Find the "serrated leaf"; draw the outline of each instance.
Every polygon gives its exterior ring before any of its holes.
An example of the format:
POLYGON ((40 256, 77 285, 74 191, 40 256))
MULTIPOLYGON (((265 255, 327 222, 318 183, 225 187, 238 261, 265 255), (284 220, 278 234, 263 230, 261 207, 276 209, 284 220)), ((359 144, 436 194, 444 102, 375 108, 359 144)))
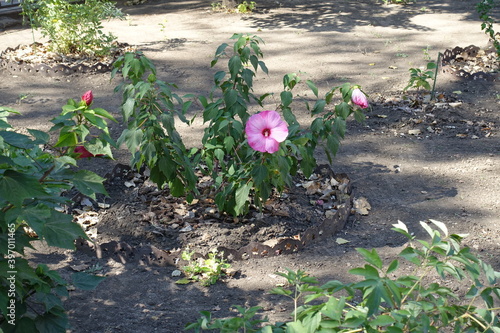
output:
POLYGON ((29 136, 11 131, 0 131, 0 135, 3 139, 5 143, 7 143, 12 146, 23 149, 27 149, 32 147, 33 146, 33 142, 29 136))
POLYGON ((79 273, 74 273, 72 276, 72 284, 77 288, 88 291, 93 290, 106 278, 102 276, 98 276, 91 274, 90 274, 83 272, 77 272, 79 273))
POLYGON ((28 129, 28 131, 35 139, 34 144, 45 144, 49 141, 50 137, 51 136, 47 133, 46 132, 34 129, 28 129))
POLYGON ((231 79, 234 81, 236 77, 239 72, 243 67, 240 57, 235 55, 236 56, 231 57, 228 63, 229 71, 231 75, 231 79))
POLYGON ((64 133, 60 133, 59 139, 55 145, 55 147, 72 147, 77 145, 78 144, 78 140, 77 135, 75 132, 66 132, 64 133))
POLYGON ((45 223, 43 230, 43 236, 49 246, 53 246, 62 248, 73 249, 75 248, 74 241, 80 237, 83 238, 88 238, 79 224, 72 222, 73 218, 69 215, 52 210, 50 220, 45 223))
POLYGON ((69 325, 67 314, 61 309, 61 310, 57 312, 53 311, 37 316, 35 320, 35 325, 39 332, 48 333, 65 333, 69 325))
POLYGON ((248 201, 249 197, 249 193, 252 186, 253 186, 252 182, 250 182, 239 186, 236 190, 235 193, 235 208, 234 208, 236 215, 240 215, 240 214, 248 201))
POLYGON ((370 251, 366 249, 362 248, 356 248, 357 251, 363 256, 366 261, 379 269, 382 269, 383 263, 380 257, 375 249, 373 249, 370 251))
POLYGON ((95 199, 95 193, 101 193, 107 195, 107 193, 103 185, 103 181, 106 179, 90 171, 86 170, 80 170, 74 174, 72 180, 75 187, 83 194, 95 199))
POLYGON ((254 181, 256 186, 258 186, 263 183, 262 182, 268 178, 268 170, 266 166, 262 165, 256 165, 252 170, 252 177, 254 181))
POLYGON ((0 178, 0 198, 16 206, 20 206, 25 199, 33 198, 41 196, 46 196, 45 190, 39 182, 37 178, 11 170, 6 170, 0 178))
POLYGON ((381 315, 370 321, 370 325, 375 328, 378 326, 386 326, 394 323, 395 321, 395 319, 388 315, 381 315))

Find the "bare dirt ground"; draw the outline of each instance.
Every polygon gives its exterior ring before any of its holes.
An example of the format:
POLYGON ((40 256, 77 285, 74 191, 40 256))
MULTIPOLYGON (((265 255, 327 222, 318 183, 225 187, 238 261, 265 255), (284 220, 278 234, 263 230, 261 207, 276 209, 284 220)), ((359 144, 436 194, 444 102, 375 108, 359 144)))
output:
MULTIPOLYGON (((127 20, 106 22, 105 26, 123 42, 135 45, 156 64, 162 80, 178 84, 181 93, 207 94, 215 70, 208 67, 217 47, 235 33, 252 33, 264 39, 263 51, 269 75, 260 74, 255 81, 256 93, 281 92, 282 75, 302 71, 301 78, 314 80, 321 92, 344 82, 359 83, 370 96, 372 108, 368 111, 365 125, 350 123, 346 137, 332 166, 335 173, 346 173, 351 179, 354 196, 366 198, 372 207, 367 216, 352 215, 340 234, 309 246, 295 254, 232 262, 239 274, 213 286, 177 285, 171 275, 176 266, 157 267, 97 258, 81 252, 57 251, 40 245, 33 255, 33 262, 49 263, 67 277, 74 271, 70 266, 103 267, 97 272, 108 277, 94 292, 74 291, 65 304, 69 312, 73 332, 181 332, 186 322, 195 321, 200 310, 211 310, 217 318, 231 315, 231 305, 262 306, 272 322, 289 319, 292 303, 266 292, 283 280, 272 273, 288 268, 304 270, 324 281, 332 279, 351 281, 355 278, 346 271, 364 264, 354 248, 376 248, 388 262, 402 249, 405 241, 389 228, 400 219, 418 236, 425 237, 418 223, 432 218, 446 223, 452 233, 468 233, 465 243, 499 271, 500 265, 500 137, 499 130, 500 88, 498 80, 463 80, 442 72, 437 78, 437 91, 447 96, 444 103, 412 107, 400 99, 409 78, 408 68, 426 65, 426 52, 434 59, 447 49, 472 45, 485 48, 489 39, 480 31, 480 23, 474 8, 476 1, 464 0, 419 1, 409 6, 384 5, 375 1, 257 1, 258 10, 250 15, 211 12, 210 2, 153 0, 140 5, 123 7, 127 20), (336 237, 344 238, 349 243, 337 244, 336 237)), ((0 103, 23 112, 10 120, 14 125, 48 130, 48 120, 57 115, 67 98, 76 98, 91 88, 94 92, 94 103, 119 117, 120 96, 112 91, 119 80, 110 81, 109 74, 81 75, 77 74, 62 78, 16 75, 0 70, 0 103)), ((153 244, 167 250, 183 245, 178 237, 152 233, 151 223, 141 217, 150 209, 118 180, 109 190, 111 208, 99 212, 98 241, 125 240, 136 245, 153 244)), ((15 24, 0 32, 0 50, 32 42, 31 30, 15 24)), ((85 161, 82 165, 104 175, 117 163, 129 163, 126 151, 116 151, 116 161, 85 161)), ((197 145, 204 125, 196 122, 193 127, 181 129, 188 145, 197 145)), ((296 104, 300 122, 307 123, 310 119, 302 105, 296 104)), ((221 243, 235 235, 230 232, 217 238, 221 243)), ((299 95, 310 94, 304 86, 296 90, 299 95)), ((111 128, 117 136, 122 130, 118 124, 111 128)), ((209 242, 201 237, 196 246, 209 242)), ((217 235, 215 227, 205 232, 217 235)))

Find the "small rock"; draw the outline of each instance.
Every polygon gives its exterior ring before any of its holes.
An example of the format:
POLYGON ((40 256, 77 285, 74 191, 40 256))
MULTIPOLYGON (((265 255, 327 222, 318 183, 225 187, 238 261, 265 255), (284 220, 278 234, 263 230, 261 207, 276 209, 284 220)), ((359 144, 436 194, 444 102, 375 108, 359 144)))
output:
POLYGON ((328 219, 330 219, 334 217, 336 213, 336 210, 327 210, 325 213, 325 217, 328 219))
POLYGON ((421 130, 419 129, 410 129, 412 130, 408 130, 408 134, 411 135, 419 135, 421 134, 421 130))
POLYGON ((183 273, 179 270, 174 270, 171 274, 172 277, 180 277, 182 274, 183 273))
POLYGON ((181 232, 189 232, 193 230, 193 227, 188 223, 186 223, 185 227, 182 228, 178 231, 181 232))

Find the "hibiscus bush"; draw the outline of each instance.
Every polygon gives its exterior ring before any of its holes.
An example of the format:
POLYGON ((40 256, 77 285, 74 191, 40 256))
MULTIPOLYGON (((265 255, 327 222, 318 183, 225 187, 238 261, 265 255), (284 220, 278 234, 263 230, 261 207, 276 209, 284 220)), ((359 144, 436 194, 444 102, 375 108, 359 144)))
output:
POLYGON ((293 96, 292 90, 302 80, 295 74, 286 74, 283 79, 283 91, 279 93, 280 101, 275 110, 263 110, 266 98, 273 94, 267 93, 257 97, 253 92, 253 80, 258 69, 268 73, 260 46, 264 42, 257 36, 233 34, 234 45, 231 49, 226 42, 219 46, 211 63, 212 68, 222 59, 228 59, 228 70, 217 71, 214 76, 214 86, 208 96, 199 96, 197 99, 203 108, 203 121, 208 124, 204 131, 201 149, 186 150, 179 135, 175 130, 174 117, 176 113, 183 122, 190 123, 185 117, 185 113, 190 104, 170 90, 175 86, 157 80, 155 68, 150 61, 141 54, 128 54, 116 61, 114 75, 119 71, 130 83, 121 85, 124 95, 122 109, 129 126, 120 139, 131 149, 136 167, 140 168, 144 163, 150 167, 155 175, 159 173, 165 176, 153 178, 161 186, 166 183, 170 185, 174 195, 183 195, 187 192, 196 194, 193 166, 213 180, 210 193, 213 197, 220 211, 237 216, 247 213, 251 204, 259 208, 273 194, 279 194, 292 184, 292 177, 300 171, 309 178, 317 164, 314 153, 319 145, 323 146, 330 161, 337 152, 340 142, 344 138, 347 118, 352 115, 359 121, 364 121, 363 109, 369 107, 367 97, 358 86, 347 83, 331 88, 321 99, 316 84, 309 80, 304 82, 317 98, 313 105, 306 101, 304 105, 313 119, 311 123, 303 127, 298 121, 292 110, 293 96), (158 163, 163 155, 171 156, 163 162, 158 163), (249 112, 259 108, 262 112, 249 112))
MULTIPOLYGON (((61 194, 74 188, 83 194, 96 199, 96 193, 106 194, 103 184, 103 178, 89 171, 76 168, 78 159, 98 155, 105 155, 111 157, 109 146, 112 142, 107 129, 106 119, 115 120, 108 112, 99 108, 92 108, 92 94, 89 90, 79 102, 70 99, 59 116, 51 120, 54 124, 51 130, 57 138, 55 144, 48 133, 28 128, 28 134, 20 133, 8 123, 8 116, 17 111, 0 106, 0 327, 0 332, 65 332, 68 327, 68 318, 63 307, 61 297, 68 297, 68 283, 55 271, 42 264, 32 266, 25 257, 26 248, 31 248, 34 240, 44 241, 50 246, 72 249, 76 238, 88 238, 78 223, 73 223, 73 216, 66 209, 71 203, 69 199, 61 194)), ((86 290, 92 289, 104 278, 80 272, 73 275, 71 283, 76 287, 86 290)))

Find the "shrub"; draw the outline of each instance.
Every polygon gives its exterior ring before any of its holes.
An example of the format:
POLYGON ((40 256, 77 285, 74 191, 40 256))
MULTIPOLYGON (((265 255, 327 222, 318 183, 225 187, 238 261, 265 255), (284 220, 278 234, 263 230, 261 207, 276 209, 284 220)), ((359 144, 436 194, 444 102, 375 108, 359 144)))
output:
POLYGON ((32 28, 41 30, 42 35, 49 38, 52 51, 64 54, 74 54, 96 56, 108 55, 112 44, 116 39, 112 34, 103 32, 102 20, 113 18, 122 18, 123 14, 113 3, 106 0, 85 0, 83 3, 79 2, 63 0, 25 0, 20 3, 23 10, 23 15, 27 17, 32 28))
MULTIPOLYGON (((49 133, 28 128, 29 135, 19 133, 9 125, 7 118, 9 114, 18 112, 8 108, 0 107, 0 303, 0 331, 7 332, 65 332, 69 322, 60 298, 68 296, 68 283, 55 271, 42 264, 33 268, 25 257, 25 250, 32 247, 31 243, 36 240, 44 241, 50 246, 73 249, 75 238, 88 238, 80 226, 73 222, 73 216, 64 212, 65 205, 69 204, 69 199, 60 195, 74 187, 83 194, 95 198, 96 193, 107 194, 102 184, 104 179, 89 171, 76 169, 77 161, 83 154, 74 148, 81 147, 95 155, 102 154, 110 155, 109 145, 113 142, 109 136, 106 123, 103 118, 114 119, 109 113, 99 108, 91 109, 88 96, 78 103, 70 99, 60 115, 52 120, 54 124, 51 130, 58 134, 57 142, 52 146, 49 133), (101 135, 95 137, 87 143, 87 137, 94 126, 101 131, 101 135)), ((93 288, 104 278, 77 272, 72 278, 71 284, 84 290, 88 290, 93 288)))
MULTIPOLYGON (((337 151, 346 130, 346 119, 352 115, 359 121, 365 120, 362 109, 367 107, 367 99, 359 87, 348 83, 330 89, 323 98, 319 98, 318 88, 309 79, 305 83, 317 99, 312 106, 306 101, 304 106, 315 120, 303 128, 292 111, 293 89, 301 80, 297 74, 286 74, 283 79, 284 90, 280 93, 280 103, 275 110, 265 110, 280 113, 288 126, 286 139, 281 135, 273 149, 254 151, 249 132, 250 107, 263 108, 264 100, 272 94, 268 93, 259 96, 253 95, 253 80, 258 69, 268 73, 260 47, 263 42, 258 36, 235 34, 230 38, 235 41, 232 49, 225 43, 219 46, 211 63, 212 68, 222 59, 228 57, 228 71, 217 71, 214 76, 214 86, 208 96, 201 96, 197 98, 203 109, 203 121, 208 124, 204 131, 201 149, 186 149, 175 128, 174 114, 183 122, 192 123, 184 115, 191 104, 173 92, 175 85, 166 83, 157 79, 155 66, 140 53, 136 54, 129 53, 116 61, 113 77, 119 70, 126 81, 116 89, 123 91, 122 111, 128 126, 118 141, 125 142, 132 154, 132 162, 138 169, 145 163, 151 170, 151 179, 161 187, 167 183, 174 197, 186 195, 189 201, 197 194, 195 168, 213 180, 212 193, 220 211, 236 216, 246 214, 252 204, 259 209, 271 195, 284 191, 286 187, 291 185, 293 176, 300 172, 309 177, 317 165, 314 153, 318 145, 323 146, 330 161, 337 151), (340 92, 340 101, 333 99, 336 92, 340 92)), ((263 128, 263 133, 261 140, 271 133, 271 128, 263 128)))

